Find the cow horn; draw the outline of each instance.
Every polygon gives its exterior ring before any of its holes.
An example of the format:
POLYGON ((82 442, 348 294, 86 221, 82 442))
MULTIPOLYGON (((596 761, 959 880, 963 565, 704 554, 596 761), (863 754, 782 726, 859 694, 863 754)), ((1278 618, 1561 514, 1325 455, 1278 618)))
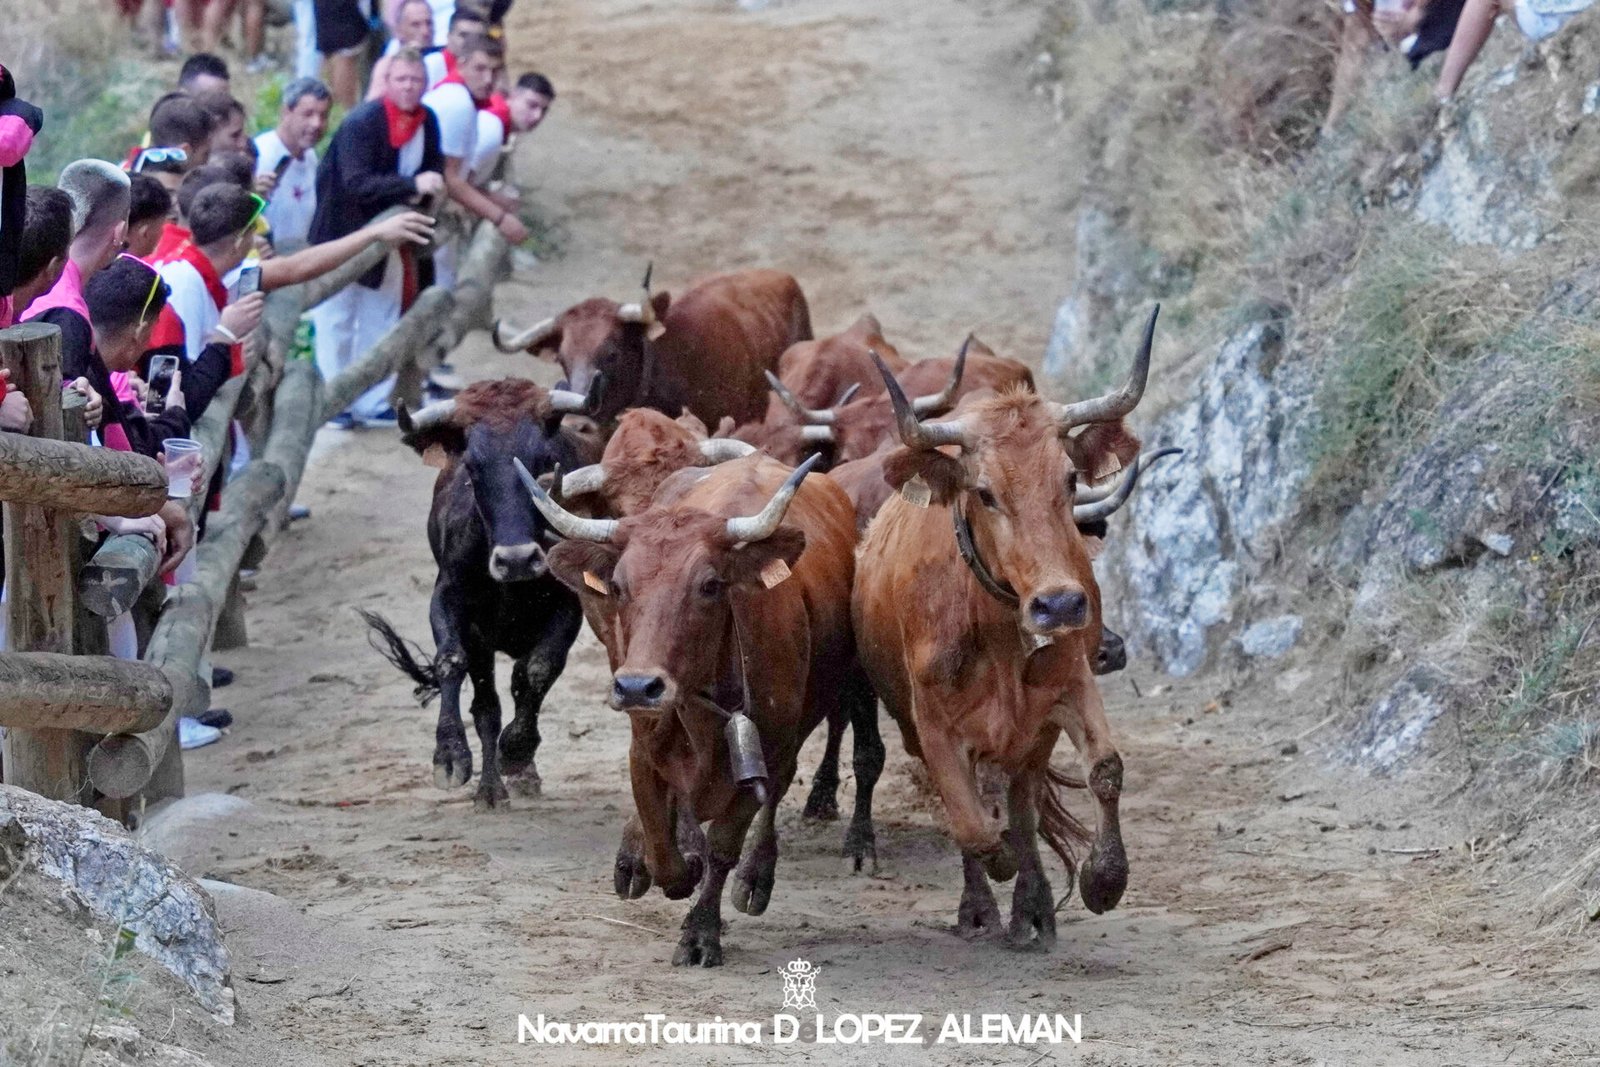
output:
POLYGON ((1158 303, 1152 311, 1145 330, 1142 344, 1128 379, 1120 389, 1093 399, 1069 404, 1051 403, 1051 409, 1058 421, 1060 432, 1064 433, 1081 424, 1113 421, 1131 413, 1143 396, 1149 374, 1154 331, 1161 307, 1158 303))
POLYGON ((1143 454, 1137 457, 1113 488, 1096 499, 1085 501, 1081 494, 1073 510, 1073 516, 1076 523, 1086 523, 1104 520, 1121 508, 1130 497, 1142 473, 1164 457, 1183 454, 1182 448, 1167 448, 1143 454))
POLYGON ((909 447, 927 449, 949 444, 966 445, 966 435, 960 420, 927 424, 920 422, 902 388, 876 350, 869 348, 869 354, 876 364, 889 392, 902 442, 909 447))
POLYGON ((833 444, 836 440, 832 426, 823 425, 819 426, 802 426, 802 440, 804 444, 813 445, 833 444))
POLYGON ((860 382, 856 382, 849 385, 840 395, 833 405, 836 408, 842 407, 849 403, 859 392, 862 386, 860 382))
POLYGON ((742 441, 731 438, 719 437, 712 437, 699 442, 699 451, 709 466, 745 457, 757 451, 754 446, 742 441))
POLYGON ((781 381, 772 371, 766 369, 764 373, 770 387, 783 403, 800 421, 808 425, 829 425, 834 421, 835 413, 832 409, 810 409, 803 406, 798 399, 781 381))
POLYGON ((561 481, 561 498, 568 499, 583 493, 599 492, 604 488, 606 481, 606 473, 603 465, 597 463, 579 468, 564 476, 561 481))
POLYGON ((653 271, 653 261, 647 265, 642 285, 644 295, 641 302, 620 305, 618 311, 618 320, 626 323, 635 323, 649 326, 654 324, 656 320, 650 289, 651 278, 653 271))
POLYGON ((781 523, 786 510, 804 478, 820 460, 820 456, 814 453, 795 469, 759 514, 753 516, 730 518, 726 524, 727 535, 735 542, 748 543, 761 541, 771 536, 781 523))
POLYGON ((433 428, 450 419, 456 409, 456 402, 453 398, 425 406, 412 415, 408 414, 404 419, 397 419, 403 432, 411 433, 433 428), (410 423, 409 429, 405 424, 410 423))
POLYGON ((961 346, 949 377, 943 389, 937 393, 919 397, 912 402, 913 410, 920 418, 946 411, 951 407, 964 373, 964 368, 969 349, 975 338, 970 333, 961 346))
POLYGON ((505 323, 501 320, 496 320, 493 327, 492 336, 496 348, 503 352, 513 352, 524 351, 542 343, 556 332, 556 318, 549 318, 540 322, 511 338, 504 338, 503 333, 505 323))
POLYGON ((588 519, 573 515, 552 499, 549 494, 528 471, 519 458, 512 459, 519 478, 529 492, 535 505, 554 530, 567 539, 604 543, 610 542, 615 536, 619 524, 618 520, 588 519))
MULTIPOLYGON (((1075 494, 1074 505, 1094 504, 1104 500, 1120 490, 1127 471, 1123 471, 1119 477, 1107 480, 1097 485, 1080 487, 1075 494)), ((1156 461, 1167 456, 1181 454, 1183 450, 1176 447, 1144 452, 1138 459, 1138 466, 1142 472, 1147 472, 1156 461)))

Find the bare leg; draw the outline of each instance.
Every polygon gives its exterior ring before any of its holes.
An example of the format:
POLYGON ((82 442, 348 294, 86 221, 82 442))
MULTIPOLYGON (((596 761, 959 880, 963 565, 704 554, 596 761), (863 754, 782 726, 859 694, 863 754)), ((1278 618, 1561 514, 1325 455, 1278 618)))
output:
POLYGON ((1499 15, 1512 12, 1509 0, 1466 0, 1445 58, 1435 90, 1436 97, 1442 101, 1450 99, 1457 92, 1467 70, 1479 54, 1487 40, 1499 15))
POLYGON ((327 57, 328 83, 334 98, 347 108, 354 108, 359 101, 360 91, 356 55, 341 53, 327 57))
POLYGON ((253 60, 261 55, 263 44, 263 28, 265 8, 265 0, 244 0, 243 21, 243 39, 242 50, 246 60, 253 60))
POLYGON ((1365 68, 1367 56, 1377 39, 1370 25, 1372 6, 1370 0, 1358 0, 1358 12, 1345 14, 1342 19, 1339 50, 1334 72, 1329 110, 1322 128, 1325 132, 1338 124, 1347 110, 1365 68))

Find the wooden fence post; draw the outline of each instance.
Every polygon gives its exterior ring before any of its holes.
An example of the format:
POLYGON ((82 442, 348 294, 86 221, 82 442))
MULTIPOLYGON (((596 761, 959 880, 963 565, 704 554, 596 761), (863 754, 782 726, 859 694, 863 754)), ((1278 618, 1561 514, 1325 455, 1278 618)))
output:
MULTIPOLYGON (((3 505, 9 650, 69 654, 74 653, 74 627, 77 610, 75 580, 71 565, 76 553, 76 526, 65 514, 42 506, 7 502, 3 505)), ((6 782, 54 799, 83 803, 88 795, 87 754, 91 741, 87 736, 70 730, 9 728, 6 732, 3 763, 6 782)), ((0 361, 11 373, 11 383, 25 394, 33 411, 32 436, 60 441, 64 432, 61 396, 60 332, 56 327, 31 322, 0 331, 0 361)))

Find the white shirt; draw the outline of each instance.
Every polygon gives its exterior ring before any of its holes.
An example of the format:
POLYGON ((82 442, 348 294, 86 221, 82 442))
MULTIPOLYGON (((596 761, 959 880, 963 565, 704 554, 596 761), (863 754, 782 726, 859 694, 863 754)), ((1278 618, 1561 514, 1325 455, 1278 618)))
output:
POLYGON ((429 90, 437 87, 444 78, 448 76, 448 68, 443 49, 428 53, 423 56, 427 86, 429 90))
POLYGON ((184 326, 186 359, 191 363, 197 360, 205 344, 205 340, 220 321, 221 314, 198 271, 188 262, 179 260, 163 264, 158 268, 162 278, 170 288, 168 302, 184 326))
MULTIPOLYGON (((301 158, 291 161, 278 182, 264 215, 272 229, 275 246, 279 251, 292 252, 306 245, 316 205, 316 181, 318 158, 315 149, 308 149, 301 158)), ((289 153, 276 130, 270 130, 254 138, 258 153, 256 175, 271 173, 289 153)))
POLYGON ((434 45, 443 46, 446 42, 449 30, 448 23, 456 8, 456 0, 427 0, 433 12, 433 21, 435 36, 434 45))
POLYGON ((467 88, 458 82, 438 86, 426 94, 421 101, 437 115, 439 127, 441 151, 445 156, 469 162, 474 157, 478 122, 477 118, 478 110, 467 88))
POLYGON ((473 156, 467 162, 468 177, 472 184, 482 186, 489 181, 505 141, 505 126, 499 117, 487 108, 477 111, 477 129, 473 156))

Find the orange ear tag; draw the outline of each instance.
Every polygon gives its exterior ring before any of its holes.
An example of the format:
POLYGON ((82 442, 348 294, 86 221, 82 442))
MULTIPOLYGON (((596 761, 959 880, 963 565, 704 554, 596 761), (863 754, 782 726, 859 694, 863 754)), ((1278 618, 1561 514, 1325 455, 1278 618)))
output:
POLYGON ((609 595, 609 591, 606 583, 600 578, 592 572, 583 571, 583 579, 586 586, 603 596, 609 595))
POLYGON ((927 508, 931 500, 931 490, 920 474, 902 484, 900 491, 901 496, 909 503, 919 508, 927 508))
POLYGON ((770 590, 780 584, 791 576, 791 570, 784 560, 780 558, 774 558, 761 568, 759 576, 765 588, 770 590))
POLYGON ((448 452, 442 444, 434 443, 427 446, 422 453, 421 458, 423 463, 427 466, 442 470, 448 466, 449 462, 448 452))

